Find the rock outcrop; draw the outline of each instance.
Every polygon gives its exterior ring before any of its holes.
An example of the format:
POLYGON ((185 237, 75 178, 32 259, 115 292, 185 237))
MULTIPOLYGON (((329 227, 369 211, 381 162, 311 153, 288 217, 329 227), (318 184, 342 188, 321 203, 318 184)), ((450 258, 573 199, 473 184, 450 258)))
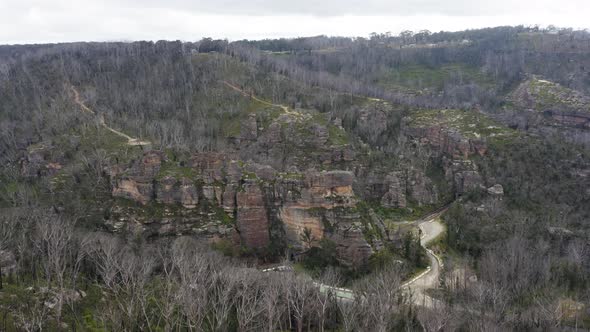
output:
POLYGON ((484 155, 487 151, 487 145, 484 140, 475 138, 468 138, 452 128, 435 124, 431 126, 421 126, 417 127, 409 126, 405 126, 404 133, 411 138, 417 140, 419 144, 426 145, 432 148, 440 154, 444 154, 456 159, 459 158, 467 159, 470 155, 484 155))
POLYGON ((264 203, 263 194, 257 181, 248 181, 243 184, 241 189, 236 193, 237 211, 237 225, 242 243, 246 246, 252 248, 261 248, 266 247, 270 243, 269 232, 269 223, 267 214, 267 210, 264 203))
POLYGON ((313 238, 315 244, 324 237, 324 226, 323 222, 324 210, 329 210, 340 207, 353 207, 356 203, 352 187, 353 181, 353 176, 351 172, 342 171, 318 172, 311 171, 306 174, 304 179, 293 188, 298 193, 294 196, 291 190, 287 191, 287 195, 286 200, 280 209, 279 217, 283 222, 287 239, 291 245, 302 247, 303 243, 301 238, 305 229, 309 229, 313 238))
POLYGON ((469 160, 458 159, 452 160, 445 158, 443 160, 443 168, 445 173, 445 177, 453 184, 455 195, 459 196, 470 191, 478 189, 485 189, 483 179, 477 168, 476 164, 469 160))
POLYGON ((495 184, 487 189, 488 194, 492 195, 493 196, 500 197, 504 195, 504 193, 503 186, 499 184, 495 184))
POLYGON ((388 174, 385 180, 388 185, 388 191, 383 195, 381 199, 381 203, 384 207, 393 208, 405 208, 407 205, 406 196, 407 186, 405 173, 399 171, 388 174))
POLYGON ((155 196, 157 202, 165 204, 173 204, 178 203, 182 205, 183 207, 191 209, 196 207, 198 203, 198 194, 195 182, 183 176, 181 179, 177 179, 171 176, 167 176, 156 182, 156 192, 155 196))
MULTIPOLYGON (((113 196, 126 198, 144 205, 154 202, 165 206, 160 218, 150 217, 125 216, 124 210, 118 211, 119 220, 111 223, 114 230, 124 227, 123 222, 131 222, 135 232, 148 231, 159 235, 191 233, 210 237, 235 237, 243 245, 250 248, 263 248, 269 246, 271 239, 271 220, 280 222, 287 242, 299 249, 310 243, 304 243, 302 236, 306 229, 311 230, 311 245, 317 245, 322 238, 333 238, 337 241, 339 256, 343 261, 353 265, 367 260, 371 251, 359 228, 351 225, 360 221, 358 215, 340 214, 337 218, 332 216, 333 225, 326 229, 326 214, 335 209, 354 208, 357 202, 353 190, 354 176, 351 172, 338 170, 318 172, 311 170, 304 173, 278 173, 271 166, 234 160, 228 154, 206 153, 194 155, 187 166, 182 167, 166 158, 164 154, 156 152, 147 152, 140 161, 132 163, 127 169, 112 167, 113 196), (224 223, 199 222, 200 206, 213 206, 234 221, 235 233, 228 231, 224 223), (180 206, 187 210, 174 210, 173 206, 180 206), (351 238, 355 238, 354 243, 347 243, 351 238), (195 209, 194 213, 186 212, 195 209)), ((317 129, 320 136, 323 130, 317 129)))
POLYGON ((590 146, 590 97, 580 92, 552 82, 533 76, 519 85, 508 97, 510 107, 505 108, 503 112, 496 116, 499 120, 514 128, 540 134, 544 136, 559 135, 574 143, 590 146))
POLYGON ((115 197, 121 197, 139 202, 144 205, 151 201, 155 196, 156 189, 154 185, 156 175, 158 174, 162 163, 166 160, 165 154, 159 151, 149 151, 138 161, 134 162, 130 167, 123 171, 116 165, 110 169, 111 180, 113 185, 112 195, 115 197))
POLYGON ((421 170, 417 169, 410 169, 408 176, 408 188, 409 196, 418 206, 435 204, 438 200, 438 193, 436 187, 428 177, 421 170))

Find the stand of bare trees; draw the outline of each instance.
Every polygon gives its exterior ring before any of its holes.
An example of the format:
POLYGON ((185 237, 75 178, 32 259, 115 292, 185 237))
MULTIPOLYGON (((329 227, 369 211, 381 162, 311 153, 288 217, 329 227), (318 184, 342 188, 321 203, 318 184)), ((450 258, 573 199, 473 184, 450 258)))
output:
MULTIPOLYGON (((8 273, 10 289, 22 289, 22 297, 7 306, 1 305, 4 315, 0 323, 12 328, 36 331, 47 329, 83 329, 89 326, 118 331, 175 331, 179 330, 202 331, 266 331, 287 330, 304 331, 332 329, 386 331, 409 324, 412 310, 407 298, 399 288, 401 272, 389 267, 355 286, 359 297, 353 301, 338 300, 332 290, 323 290, 310 278, 286 272, 262 272, 210 250, 208 246, 190 237, 181 237, 171 241, 159 241, 152 243, 133 242, 111 234, 83 231, 75 225, 74 219, 51 211, 29 209, 11 211, 0 218, 3 251, 14 253, 18 267, 8 273)), ((339 278, 335 271, 329 270, 322 278, 323 283, 338 285, 339 278)))

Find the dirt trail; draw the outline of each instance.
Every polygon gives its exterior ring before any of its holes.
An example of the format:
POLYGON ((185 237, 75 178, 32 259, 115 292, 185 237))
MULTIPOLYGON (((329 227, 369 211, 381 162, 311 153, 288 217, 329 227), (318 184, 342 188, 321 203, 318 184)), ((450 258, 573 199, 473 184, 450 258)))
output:
MULTIPOLYGON (((100 116, 99 119, 99 124, 105 128, 119 136, 124 138, 128 140, 128 144, 136 146, 137 145, 143 146, 144 145, 148 145, 152 144, 148 141, 142 141, 136 138, 131 137, 123 133, 108 126, 104 121, 104 117, 100 116)), ((85 112, 89 113, 95 116, 97 116, 96 112, 95 112, 84 104, 81 100, 79 93, 74 86, 71 86, 71 90, 74 95, 74 100, 77 105, 85 112)))
POLYGON ((252 94, 248 93, 242 89, 235 85, 224 80, 222 83, 232 89, 242 94, 243 96, 252 98, 252 99, 269 106, 274 107, 278 107, 282 109, 286 114, 292 115, 297 117, 301 117, 303 115, 299 113, 294 111, 291 111, 287 106, 279 104, 274 104, 268 101, 259 98, 252 94))

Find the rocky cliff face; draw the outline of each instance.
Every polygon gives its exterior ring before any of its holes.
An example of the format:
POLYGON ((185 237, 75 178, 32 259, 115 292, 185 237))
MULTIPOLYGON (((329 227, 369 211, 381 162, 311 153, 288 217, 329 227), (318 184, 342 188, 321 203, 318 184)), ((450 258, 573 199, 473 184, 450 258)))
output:
POLYGON ((236 193, 237 211, 237 228, 239 231, 242 242, 245 246, 252 248, 261 248, 266 247, 270 243, 269 232, 269 223, 267 215, 267 209, 264 203, 263 194, 258 183, 255 181, 249 180, 242 185, 242 189, 236 193))
POLYGON ((145 154, 141 160, 124 169, 113 167, 111 173, 114 197, 121 197, 135 201, 143 205, 160 204, 166 209, 170 206, 179 208, 165 210, 163 221, 155 221, 149 218, 141 220, 119 212, 120 220, 113 222, 114 229, 124 227, 122 221, 132 221, 138 231, 150 229, 158 234, 196 233, 214 238, 238 239, 241 244, 250 248, 266 248, 271 242, 272 222, 278 222, 288 243, 303 250, 310 245, 318 245, 320 240, 327 238, 336 242, 340 259, 349 264, 360 264, 366 261, 373 251, 364 238, 360 225, 358 213, 346 213, 341 210, 335 215, 334 210, 353 208, 358 204, 353 191, 354 175, 348 171, 313 171, 289 173, 276 172, 272 167, 251 162, 246 163, 238 160, 232 160, 229 154, 209 153, 194 155, 189 165, 182 167, 158 151, 150 151, 145 154), (228 224, 208 222, 205 226, 195 215, 207 208, 222 213, 227 220, 233 220, 233 231, 228 230, 228 224), (307 228, 311 234, 311 239, 303 240, 303 234, 307 228))
POLYGON ((560 135, 574 143, 590 146, 590 97, 578 91, 563 86, 557 83, 548 81, 537 77, 532 77, 519 85, 508 97, 509 106, 497 116, 500 120, 515 128, 544 135, 560 135))
POLYGON ((395 208, 405 208, 407 204, 406 195, 407 187, 406 178, 404 173, 399 171, 395 171, 397 172, 392 172, 386 176, 385 180, 388 185, 388 190, 381 198, 381 203, 384 207, 395 208))
POLYGON ((482 139, 476 138, 470 138, 463 136, 458 130, 440 125, 434 124, 431 126, 422 126, 416 127, 408 126, 404 127, 404 133, 411 138, 417 140, 421 144, 429 146, 440 154, 444 154, 456 158, 461 158, 465 159, 472 155, 484 155, 487 150, 487 145, 482 139))
MULTIPOLYGON (((381 153, 395 151, 382 146, 391 138, 388 127, 402 119, 395 108, 383 101, 372 101, 358 109, 360 141, 352 141, 341 125, 343 121, 332 115, 332 120, 305 110, 267 107, 259 111, 241 114, 228 132, 228 147, 218 152, 203 152, 180 158, 171 152, 149 151, 137 160, 127 165, 113 165, 109 170, 112 187, 112 196, 138 202, 137 206, 127 206, 118 200, 108 224, 115 231, 129 230, 150 235, 194 234, 214 241, 223 238, 239 245, 257 250, 283 245, 303 251, 310 246, 319 246, 322 240, 331 241, 335 244, 340 262, 354 266, 366 263, 371 254, 382 247, 386 237, 375 238, 373 234, 387 233, 379 219, 368 216, 367 205, 358 206, 359 201, 376 202, 389 209, 402 209, 441 203, 440 188, 425 174, 430 158, 448 157, 452 160, 467 160, 470 156, 487 152, 485 139, 478 134, 489 128, 476 119, 464 119, 471 114, 455 110, 443 110, 435 114, 415 113, 418 118, 403 120, 401 135, 420 151, 428 149, 434 153, 427 156, 416 154, 401 160, 385 155, 372 156, 374 145, 383 147, 381 153), (470 127, 470 121, 475 122, 477 127, 470 127), (383 158, 389 158, 391 162, 382 162, 383 158)), ((449 166, 445 179, 459 194, 472 189, 482 181, 476 169, 449 166)))
POLYGON ((478 189, 485 189, 483 179, 479 172, 476 164, 470 160, 462 160, 443 158, 443 167, 446 179, 453 184, 455 195, 459 196, 467 192, 478 189))

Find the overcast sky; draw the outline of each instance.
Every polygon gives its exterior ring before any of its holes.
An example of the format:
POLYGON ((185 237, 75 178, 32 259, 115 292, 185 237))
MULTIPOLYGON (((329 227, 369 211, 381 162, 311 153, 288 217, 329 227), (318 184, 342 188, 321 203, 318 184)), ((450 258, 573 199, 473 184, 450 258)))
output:
POLYGON ((309 36, 322 34, 334 36, 367 36, 372 32, 391 32, 395 34, 407 29, 417 31, 422 29, 451 31, 500 25, 537 24, 544 26, 551 24, 561 27, 590 28, 590 0, 352 0, 128 0, 0 0, 0 44, 82 41, 157 40, 161 39, 193 41, 203 37, 226 38, 230 40, 309 36))

